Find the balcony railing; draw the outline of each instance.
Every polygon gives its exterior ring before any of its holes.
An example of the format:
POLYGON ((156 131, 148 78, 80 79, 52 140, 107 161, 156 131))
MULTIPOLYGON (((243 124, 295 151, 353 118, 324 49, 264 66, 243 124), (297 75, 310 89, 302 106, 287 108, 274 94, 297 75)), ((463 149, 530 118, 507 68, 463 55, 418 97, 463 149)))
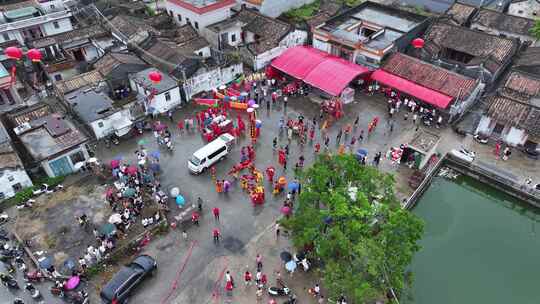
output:
POLYGON ((69 11, 65 10, 63 11, 55 12, 51 13, 41 16, 31 18, 17 21, 3 24, 0 24, 0 32, 25 28, 42 24, 48 22, 57 20, 71 17, 72 13, 69 11))

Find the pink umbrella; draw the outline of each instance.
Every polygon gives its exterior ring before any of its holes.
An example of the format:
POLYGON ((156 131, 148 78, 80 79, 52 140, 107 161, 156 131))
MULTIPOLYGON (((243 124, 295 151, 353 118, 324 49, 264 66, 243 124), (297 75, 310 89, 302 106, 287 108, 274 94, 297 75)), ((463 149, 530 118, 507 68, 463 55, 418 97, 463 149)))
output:
POLYGON ((281 212, 285 215, 289 215, 291 211, 290 207, 286 206, 284 206, 281 208, 281 212))
POLYGON ((107 188, 106 192, 106 196, 107 198, 111 197, 114 193, 114 189, 110 187, 108 188, 107 188))
POLYGON ((154 129, 157 131, 161 131, 167 128, 167 125, 164 124, 160 122, 158 122, 154 125, 154 129))
POLYGON ((118 168, 120 164, 120 161, 118 160, 111 160, 110 164, 112 169, 118 168))
POLYGON ((134 176, 136 175, 138 170, 137 167, 133 166, 131 166, 126 169, 126 173, 129 175, 134 176))
POLYGON ((65 288, 68 290, 72 290, 76 288, 79 285, 80 281, 80 277, 78 276, 71 276, 73 277, 69 278, 65 285, 65 288))

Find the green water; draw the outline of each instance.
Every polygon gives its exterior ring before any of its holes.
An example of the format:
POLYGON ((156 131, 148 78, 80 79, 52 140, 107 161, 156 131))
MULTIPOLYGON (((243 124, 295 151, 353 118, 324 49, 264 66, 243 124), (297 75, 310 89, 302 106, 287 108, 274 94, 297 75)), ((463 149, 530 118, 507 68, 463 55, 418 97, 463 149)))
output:
POLYGON ((411 266, 415 280, 408 300, 403 299, 405 303, 424 304, 540 304, 540 215, 536 209, 529 208, 515 199, 488 186, 466 177, 460 177, 455 182, 437 177, 412 211, 426 221, 425 234, 421 242, 422 248, 415 257, 411 266))

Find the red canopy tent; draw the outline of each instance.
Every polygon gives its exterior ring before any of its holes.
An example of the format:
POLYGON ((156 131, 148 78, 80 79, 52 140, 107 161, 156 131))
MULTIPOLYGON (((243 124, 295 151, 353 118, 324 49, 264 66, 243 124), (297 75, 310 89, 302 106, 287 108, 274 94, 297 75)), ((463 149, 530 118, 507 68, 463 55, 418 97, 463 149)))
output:
POLYGON ((303 81, 328 93, 334 96, 338 96, 347 86, 353 79, 362 74, 370 72, 367 68, 347 61, 343 59, 310 47, 300 46, 290 48, 272 62, 271 66, 285 73, 303 81))
POLYGON ((422 86, 408 80, 392 74, 381 69, 374 71, 370 78, 377 81, 382 84, 389 86, 409 95, 422 100, 427 103, 437 107, 440 109, 446 109, 453 99, 453 97, 447 95, 431 89, 422 86))

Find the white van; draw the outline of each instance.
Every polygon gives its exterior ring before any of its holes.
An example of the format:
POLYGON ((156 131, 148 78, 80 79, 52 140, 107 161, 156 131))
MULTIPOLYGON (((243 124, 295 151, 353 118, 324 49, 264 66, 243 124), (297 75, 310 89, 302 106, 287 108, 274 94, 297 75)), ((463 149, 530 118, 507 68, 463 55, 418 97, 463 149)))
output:
POLYGON ((198 150, 194 152, 192 156, 188 162, 188 168, 191 173, 198 174, 202 173, 206 169, 212 166, 213 164, 222 159, 228 154, 230 145, 234 140, 233 136, 227 133, 224 133, 214 140, 198 150))

